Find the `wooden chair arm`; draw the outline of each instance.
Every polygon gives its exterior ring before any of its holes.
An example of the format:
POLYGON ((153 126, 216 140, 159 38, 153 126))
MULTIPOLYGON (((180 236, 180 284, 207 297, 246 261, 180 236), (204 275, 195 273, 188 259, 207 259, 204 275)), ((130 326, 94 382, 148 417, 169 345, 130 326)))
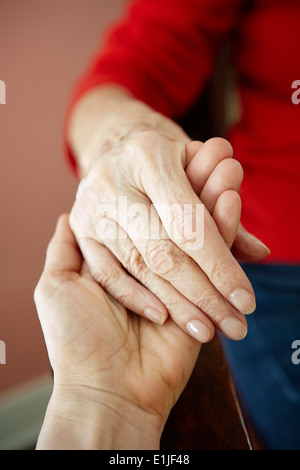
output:
POLYGON ((161 443, 161 450, 179 449, 192 450, 247 450, 252 449, 252 445, 230 375, 219 339, 217 335, 210 343, 203 345, 190 381, 172 411, 166 424, 161 443))

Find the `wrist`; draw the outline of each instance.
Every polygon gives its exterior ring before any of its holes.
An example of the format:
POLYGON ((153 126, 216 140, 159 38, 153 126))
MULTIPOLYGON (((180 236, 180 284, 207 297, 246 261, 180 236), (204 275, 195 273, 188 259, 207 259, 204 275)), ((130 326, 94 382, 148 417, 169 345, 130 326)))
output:
POLYGON ((126 90, 119 86, 109 85, 96 88, 86 93, 79 101, 71 115, 67 138, 79 166, 81 177, 86 176, 96 160, 104 153, 120 145, 126 138, 131 137, 145 131, 159 131, 174 139, 189 142, 190 140, 181 127, 170 119, 155 111, 144 103, 136 99, 126 90))
POLYGON ((54 387, 37 445, 38 450, 56 449, 117 450, 135 449, 146 450, 159 450, 160 439, 164 424, 159 416, 147 412, 139 408, 131 401, 115 393, 83 387, 77 387, 70 389, 66 387, 54 387))

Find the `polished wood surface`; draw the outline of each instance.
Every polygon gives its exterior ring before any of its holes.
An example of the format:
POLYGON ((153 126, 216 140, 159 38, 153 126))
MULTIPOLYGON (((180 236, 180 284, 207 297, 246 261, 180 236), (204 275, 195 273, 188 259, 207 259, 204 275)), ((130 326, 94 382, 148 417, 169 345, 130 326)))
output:
POLYGON ((192 376, 186 388, 171 413, 162 437, 161 450, 177 450, 181 449, 190 450, 251 450, 252 446, 245 423, 221 346, 217 336, 208 344, 203 345, 192 376))

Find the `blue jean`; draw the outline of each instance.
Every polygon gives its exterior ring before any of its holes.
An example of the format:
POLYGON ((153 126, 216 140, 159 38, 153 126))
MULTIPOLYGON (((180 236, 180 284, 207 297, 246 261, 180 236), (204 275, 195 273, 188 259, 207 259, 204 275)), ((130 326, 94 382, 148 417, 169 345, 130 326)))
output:
POLYGON ((248 334, 244 340, 237 342, 222 337, 222 344, 239 398, 244 405, 251 422, 269 449, 295 449, 300 450, 300 365, 292 361, 292 354, 296 352, 292 347, 292 343, 296 340, 300 340, 300 265, 248 264, 242 265, 252 284, 256 295, 257 309, 252 315, 247 316, 248 326, 248 334))

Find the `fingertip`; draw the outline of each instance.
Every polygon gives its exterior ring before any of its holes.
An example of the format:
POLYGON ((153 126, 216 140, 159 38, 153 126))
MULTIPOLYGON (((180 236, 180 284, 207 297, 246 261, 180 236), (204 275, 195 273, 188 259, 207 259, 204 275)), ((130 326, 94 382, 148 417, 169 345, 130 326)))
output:
POLYGON ((81 264, 81 255, 74 235, 69 226, 68 220, 69 214, 63 214, 58 217, 54 234, 48 244, 46 252, 45 267, 46 270, 71 271, 79 271, 81 264))
POLYGON ((166 321, 168 317, 168 314, 159 310, 155 309, 151 307, 146 307, 143 312, 143 316, 149 320, 159 325, 163 325, 166 321))
POLYGON ((229 296, 229 297, 232 304, 235 308, 245 315, 250 314, 254 312, 256 308, 256 303, 254 295, 244 288, 238 288, 231 292, 229 296))
POLYGON ((232 158, 234 153, 233 148, 229 141, 222 137, 212 137, 205 142, 206 147, 212 147, 214 154, 218 154, 219 155, 223 158, 232 158))
POLYGON ((246 231, 244 227, 240 223, 239 228, 234 241, 233 250, 234 256, 238 259, 242 261, 258 261, 263 259, 271 253, 270 249, 256 237, 250 233, 246 231))
POLYGON ((211 328, 203 322, 198 319, 194 319, 190 321, 186 324, 186 329, 191 336, 201 343, 208 343, 213 338, 215 330, 211 328))
POLYGON ((54 238, 59 238, 63 241, 71 241, 75 240, 75 238, 69 224, 69 214, 67 213, 63 213, 58 217, 54 234, 54 238))
POLYGON ((222 320, 219 326, 219 329, 225 336, 234 341, 240 341, 246 337, 248 329, 247 324, 247 323, 244 316, 240 316, 240 318, 229 316, 228 316, 222 320))
POLYGON ((63 213, 59 215, 58 218, 56 225, 56 228, 59 228, 66 225, 66 224, 69 225, 69 214, 67 213, 63 213))

